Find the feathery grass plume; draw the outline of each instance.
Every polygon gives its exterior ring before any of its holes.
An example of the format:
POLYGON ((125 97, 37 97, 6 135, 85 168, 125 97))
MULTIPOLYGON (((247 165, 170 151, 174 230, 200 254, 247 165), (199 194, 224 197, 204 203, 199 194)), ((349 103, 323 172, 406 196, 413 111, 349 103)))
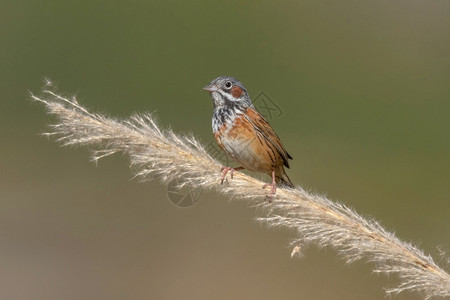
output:
POLYGON ((182 185, 190 187, 215 190, 233 198, 248 201, 251 205, 263 208, 266 216, 256 219, 273 227, 285 227, 297 232, 297 239, 293 242, 294 248, 291 255, 299 254, 301 246, 311 243, 320 247, 331 246, 348 262, 363 260, 374 263, 374 272, 398 275, 398 285, 387 289, 387 294, 394 294, 409 290, 421 293, 426 299, 436 296, 450 296, 450 276, 434 262, 432 258, 411 244, 403 242, 379 225, 376 221, 364 218, 349 208, 319 195, 311 194, 299 187, 294 189, 278 189, 275 201, 269 202, 266 196, 268 192, 262 189, 263 182, 239 172, 234 174, 234 179, 225 185, 220 185, 220 164, 208 154, 199 142, 192 137, 179 136, 169 130, 163 131, 156 125, 152 116, 147 114, 137 115, 125 120, 118 120, 95 113, 91 113, 78 103, 75 97, 65 97, 55 91, 50 84, 46 84, 40 96, 30 94, 33 100, 43 103, 50 114, 55 115, 57 120, 47 135, 53 136, 64 145, 88 145, 94 147, 93 161, 118 152, 123 152, 130 157, 132 167, 138 177, 145 180, 155 176, 165 182, 177 179, 182 185))

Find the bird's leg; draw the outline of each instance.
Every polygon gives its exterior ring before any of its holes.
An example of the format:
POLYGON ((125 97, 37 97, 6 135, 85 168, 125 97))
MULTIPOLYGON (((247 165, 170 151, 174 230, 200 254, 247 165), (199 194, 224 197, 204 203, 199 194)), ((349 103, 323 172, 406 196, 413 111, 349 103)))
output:
POLYGON ((268 186, 271 186, 270 196, 275 195, 276 191, 276 184, 275 175, 275 171, 272 171, 272 183, 268 183, 264 184, 262 188, 264 189, 268 186))
POLYGON ((221 172, 223 172, 221 180, 221 183, 222 185, 225 179, 226 174, 230 171, 231 179, 233 179, 233 177, 234 171, 238 171, 244 169, 244 167, 230 168, 232 167, 222 167, 221 170, 221 172))

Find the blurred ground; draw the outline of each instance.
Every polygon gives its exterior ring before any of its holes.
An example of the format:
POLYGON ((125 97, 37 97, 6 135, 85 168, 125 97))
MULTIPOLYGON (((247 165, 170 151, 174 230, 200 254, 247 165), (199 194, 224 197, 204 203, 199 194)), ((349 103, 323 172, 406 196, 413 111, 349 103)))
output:
MULTIPOLYGON (((296 183, 345 203, 364 215, 374 217, 404 240, 413 241, 439 261, 437 246, 449 250, 450 212, 450 117, 450 3, 443 1, 305 1, 247 1, 188 2, 116 1, 4 1, 0 15, 0 134, 3 142, 0 150, 0 299, 384 299, 382 287, 392 285, 384 277, 370 274, 370 266, 360 263, 345 266, 332 249, 307 248, 303 259, 291 259, 289 242, 294 233, 278 230, 268 230, 254 221, 255 211, 241 203, 231 202, 214 194, 202 193, 198 202, 192 208, 180 209, 171 204, 167 196, 167 188, 156 182, 142 184, 132 180, 126 157, 116 156, 102 161, 97 167, 88 161, 87 149, 65 149, 39 135, 51 120, 40 106, 28 100, 28 90, 38 92, 44 76, 52 78, 63 91, 78 94, 80 102, 91 109, 119 117, 126 117, 135 112, 155 111, 162 126, 172 126, 176 132, 192 132, 207 145, 212 141, 210 122, 212 107, 210 97, 200 89, 218 75, 232 75, 242 80, 254 98, 262 91, 282 113, 271 116, 270 121, 294 158, 289 175, 296 183)), ((417 295, 403 294, 394 299, 420 299, 417 295)))

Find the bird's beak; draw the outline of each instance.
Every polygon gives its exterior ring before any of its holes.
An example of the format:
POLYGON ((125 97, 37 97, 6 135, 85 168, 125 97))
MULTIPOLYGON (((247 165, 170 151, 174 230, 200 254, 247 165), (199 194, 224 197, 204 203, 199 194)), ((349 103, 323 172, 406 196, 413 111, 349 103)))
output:
POLYGON ((214 92, 218 91, 218 88, 214 85, 208 85, 206 86, 202 89, 210 92, 214 92))

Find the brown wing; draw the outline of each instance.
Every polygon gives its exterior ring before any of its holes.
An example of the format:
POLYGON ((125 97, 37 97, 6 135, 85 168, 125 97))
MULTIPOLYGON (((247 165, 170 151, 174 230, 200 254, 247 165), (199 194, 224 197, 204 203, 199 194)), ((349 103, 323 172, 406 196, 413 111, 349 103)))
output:
POLYGON ((283 159, 283 164, 289 169, 289 164, 288 159, 292 159, 292 158, 285 149, 276 133, 274 131, 270 124, 266 121, 262 115, 255 110, 251 108, 247 108, 246 112, 244 115, 249 122, 253 124, 255 129, 260 133, 262 137, 274 146, 277 151, 283 159))

